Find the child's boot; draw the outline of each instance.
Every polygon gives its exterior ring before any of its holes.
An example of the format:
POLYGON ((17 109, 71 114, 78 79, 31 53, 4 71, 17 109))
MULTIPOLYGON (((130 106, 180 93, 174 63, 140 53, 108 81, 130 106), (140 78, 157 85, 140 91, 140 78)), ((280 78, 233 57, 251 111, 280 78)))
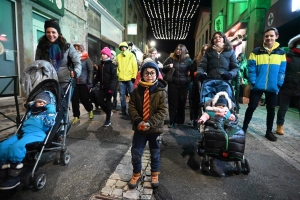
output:
POLYGON ((277 124, 277 128, 276 133, 280 135, 284 135, 284 129, 283 125, 281 125, 277 124))
POLYGON ((19 175, 21 173, 23 165, 22 163, 10 163, 2 167, 3 170, 3 167, 8 170, 7 173, 6 179, 2 182, 0 184, 0 190, 5 190, 12 189, 19 185, 20 184, 20 180, 19 175))
POLYGON ((151 184, 152 188, 156 188, 159 187, 159 182, 158 175, 161 173, 159 172, 151 172, 151 184))
POLYGON ((140 181, 141 179, 141 173, 133 173, 132 177, 129 183, 128 184, 129 189, 135 189, 140 181))

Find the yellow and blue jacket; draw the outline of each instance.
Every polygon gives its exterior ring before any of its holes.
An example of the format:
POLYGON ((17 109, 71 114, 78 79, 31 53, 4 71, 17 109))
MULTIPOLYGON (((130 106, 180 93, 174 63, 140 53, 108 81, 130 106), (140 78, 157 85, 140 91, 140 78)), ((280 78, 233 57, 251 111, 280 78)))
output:
POLYGON ((286 66, 286 56, 284 51, 279 47, 279 43, 275 42, 272 48, 268 50, 265 46, 255 48, 251 53, 248 60, 248 67, 249 81, 252 90, 261 90, 269 92, 279 92, 279 89, 282 85, 284 81, 286 66))

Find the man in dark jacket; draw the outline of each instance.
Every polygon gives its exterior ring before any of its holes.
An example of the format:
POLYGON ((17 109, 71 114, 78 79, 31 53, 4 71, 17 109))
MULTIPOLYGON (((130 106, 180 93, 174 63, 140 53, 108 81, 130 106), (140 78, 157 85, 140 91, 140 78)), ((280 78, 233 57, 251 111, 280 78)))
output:
POLYGON ((287 111, 292 97, 297 97, 298 109, 300 113, 300 87, 299 89, 300 81, 300 35, 297 35, 289 41, 288 45, 290 49, 289 51, 286 55, 287 65, 286 69, 284 82, 281 88, 280 87, 279 100, 279 108, 277 114, 277 129, 276 133, 280 135, 284 135, 283 123, 284 125, 286 111, 287 111))

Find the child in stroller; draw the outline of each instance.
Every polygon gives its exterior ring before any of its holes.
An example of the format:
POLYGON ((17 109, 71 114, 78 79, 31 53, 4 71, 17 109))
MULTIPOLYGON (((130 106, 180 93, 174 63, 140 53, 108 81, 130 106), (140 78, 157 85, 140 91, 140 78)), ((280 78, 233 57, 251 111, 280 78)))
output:
POLYGON ((0 143, 0 155, 1 177, 0 190, 4 190, 11 189, 15 187, 20 184, 20 179, 18 176, 20 173, 23 166, 22 162, 25 157, 26 153, 26 145, 30 143, 37 142, 43 142, 46 136, 46 132, 55 124, 56 111, 55 98, 52 92, 48 91, 43 91, 36 95, 33 101, 29 102, 27 115, 25 117, 23 125, 19 132, 6 140, 0 143))
POLYGON ((201 169, 204 171, 208 170, 220 176, 224 176, 225 175, 223 171, 216 163, 216 159, 224 161, 233 161, 236 168, 236 173, 239 174, 242 168, 246 170, 243 171, 248 174, 250 171, 248 160, 244 158, 245 140, 245 134, 240 126, 238 126, 238 118, 235 111, 236 110, 234 100, 236 99, 228 94, 233 94, 231 85, 227 82, 220 80, 210 80, 203 83, 202 90, 200 94, 200 99, 203 99, 203 110, 205 111, 199 120, 199 124, 204 124, 203 132, 201 130, 201 140, 198 147, 198 152, 201 158, 201 169), (214 96, 209 92, 214 92, 214 96), (216 87, 220 89, 215 91, 216 87))

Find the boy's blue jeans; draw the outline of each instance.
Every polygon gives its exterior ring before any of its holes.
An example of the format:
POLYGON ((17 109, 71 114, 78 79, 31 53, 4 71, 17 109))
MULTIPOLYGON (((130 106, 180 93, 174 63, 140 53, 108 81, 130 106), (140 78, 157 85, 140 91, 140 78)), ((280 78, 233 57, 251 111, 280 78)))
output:
POLYGON ((138 132, 134 132, 134 136, 133 136, 131 152, 132 157, 133 173, 140 173, 142 168, 142 157, 146 143, 149 142, 149 147, 151 155, 151 172, 157 172, 159 171, 160 163, 160 147, 158 138, 159 134, 150 134, 146 135, 138 132))

